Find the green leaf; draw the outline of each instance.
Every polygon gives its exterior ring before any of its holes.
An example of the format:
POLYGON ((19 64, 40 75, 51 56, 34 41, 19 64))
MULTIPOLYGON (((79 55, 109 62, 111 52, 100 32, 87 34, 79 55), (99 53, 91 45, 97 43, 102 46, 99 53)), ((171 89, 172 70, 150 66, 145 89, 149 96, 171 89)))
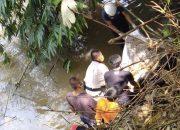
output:
POLYGON ((97 0, 92 0, 92 7, 94 11, 95 9, 97 4, 97 0))
POLYGON ((60 0, 50 0, 52 4, 54 4, 56 6, 62 1, 60 0))
POLYGON ((168 36, 172 33, 170 31, 166 26, 162 31, 164 37, 168 36))
POLYGON ((41 24, 40 24, 37 29, 36 33, 35 37, 36 36, 37 41, 39 48, 40 48, 43 43, 44 29, 43 25, 41 24))
POLYGON ((59 30, 58 41, 58 45, 62 47, 62 28, 60 26, 59 30))
POLYGON ((10 59, 8 55, 6 54, 8 53, 4 53, 4 59, 3 63, 5 64, 9 64, 10 63, 10 59))
POLYGON ((122 128, 118 128, 118 130, 125 130, 122 128))
POLYGON ((176 15, 179 19, 180 17, 180 13, 176 15))
POLYGON ((0 45, 0 54, 3 54, 4 50, 2 45, 0 45))
POLYGON ((67 58, 64 62, 63 67, 66 71, 68 73, 69 73, 71 65, 71 61, 68 59, 67 58))
MULTIPOLYGON (((26 52, 28 57, 35 61, 41 62, 41 60, 51 60, 60 50, 63 54, 67 50, 66 47, 73 43, 73 41, 76 35, 83 31, 83 29, 86 25, 85 21, 81 15, 75 15, 81 20, 77 20, 75 24, 72 25, 72 29, 66 28, 68 27, 63 26, 62 22, 62 18, 60 15, 60 10, 57 6, 61 4, 62 0, 27 0, 29 1, 21 0, 0 0, 0 24, 2 24, 5 30, 5 37, 9 37, 10 41, 12 36, 16 36, 18 34, 20 37, 20 41, 22 46, 26 52), (27 5, 26 7, 23 5, 27 5)), ((79 0, 77 2, 83 3, 85 1, 79 0)), ((79 12, 84 11, 79 8, 78 10, 79 12)), ((66 66, 70 66, 68 61, 66 66)), ((0 47, 1 54, 3 49, 0 47)), ((4 57, 8 57, 6 53, 4 57)), ((81 8, 82 6, 84 4, 81 4, 81 8)))
POLYGON ((172 0, 166 0, 167 4, 169 5, 171 1, 172 0))

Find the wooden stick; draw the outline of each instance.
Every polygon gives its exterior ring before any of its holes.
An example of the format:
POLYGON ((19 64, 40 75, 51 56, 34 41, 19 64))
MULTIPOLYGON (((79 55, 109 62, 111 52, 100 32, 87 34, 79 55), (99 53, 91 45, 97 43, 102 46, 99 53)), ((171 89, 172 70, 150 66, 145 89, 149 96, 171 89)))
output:
POLYGON ((85 16, 85 18, 90 20, 103 26, 110 29, 118 34, 119 34, 119 32, 123 34, 123 32, 122 32, 118 30, 118 31, 111 27, 107 25, 106 24, 92 18, 91 18, 84 14, 80 13, 77 13, 83 15, 84 18, 85 16))
MULTIPOLYGON (((130 11, 126 8, 121 5, 120 2, 118 2, 120 6, 122 6, 124 9, 125 10, 131 15, 135 18, 142 24, 144 23, 141 19, 132 12, 130 11)), ((151 27, 147 25, 145 25, 148 29, 157 35, 162 36, 158 33, 153 29, 151 27)), ((99 7, 103 8, 103 4, 99 3, 98 4, 99 7)), ((142 28, 144 32, 145 29, 142 28)), ((146 33, 146 32, 145 31, 145 33, 146 33)))
MULTIPOLYGON (((144 23, 141 19, 132 12, 127 9, 128 8, 123 7, 125 10, 135 18, 142 24, 144 23)), ((157 35, 162 36, 158 33, 153 29, 149 26, 147 25, 145 25, 148 29, 157 35)))
POLYGON ((15 85, 16 87, 12 95, 14 95, 14 94, 18 88, 19 88, 23 78, 26 72, 29 67, 30 63, 31 65, 32 60, 30 61, 29 61, 22 74, 19 80, 15 85))
POLYGON ((59 59, 59 58, 58 56, 55 62, 52 67, 51 67, 47 76, 51 76, 50 75, 52 71, 55 67, 59 59))
POLYGON ((140 28, 153 21, 156 19, 157 19, 162 15, 157 15, 157 16, 139 25, 135 28, 123 34, 123 35, 116 38, 111 39, 109 42, 114 42, 119 40, 126 36, 137 29, 140 28))

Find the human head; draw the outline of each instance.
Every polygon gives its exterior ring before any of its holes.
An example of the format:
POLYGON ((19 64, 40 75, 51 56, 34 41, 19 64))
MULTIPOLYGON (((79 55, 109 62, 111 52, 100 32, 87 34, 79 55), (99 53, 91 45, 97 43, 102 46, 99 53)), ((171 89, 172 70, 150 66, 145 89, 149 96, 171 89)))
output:
POLYGON ((109 65, 113 68, 117 68, 120 67, 121 61, 121 56, 119 54, 115 54, 111 56, 110 56, 108 60, 109 65))
POLYGON ((81 80, 74 76, 69 79, 69 83, 74 90, 76 90, 78 88, 82 88, 82 84, 83 85, 81 81, 79 81, 81 80))
POLYGON ((97 61, 102 62, 104 61, 104 57, 100 50, 94 49, 96 50, 92 50, 91 53, 91 58, 93 61, 97 61))
POLYGON ((113 101, 117 99, 117 91, 115 87, 110 87, 112 88, 109 88, 106 92, 104 96, 110 101, 113 101))
POLYGON ((106 3, 105 3, 104 7, 104 11, 110 16, 114 16, 115 15, 117 10, 117 6, 116 3, 112 2, 108 2, 106 3))

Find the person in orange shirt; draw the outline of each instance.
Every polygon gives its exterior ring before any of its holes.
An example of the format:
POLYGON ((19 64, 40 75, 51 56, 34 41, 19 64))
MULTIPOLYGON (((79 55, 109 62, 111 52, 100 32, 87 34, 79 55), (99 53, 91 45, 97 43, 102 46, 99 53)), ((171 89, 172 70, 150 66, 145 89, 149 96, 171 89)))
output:
POLYGON ((114 101, 117 99, 117 90, 113 87, 112 87, 110 88, 106 91, 105 96, 107 98, 101 98, 97 103, 96 109, 96 113, 95 117, 97 125, 99 125, 104 124, 102 123, 108 124, 117 117, 118 113, 122 110, 119 105, 119 104, 114 101))

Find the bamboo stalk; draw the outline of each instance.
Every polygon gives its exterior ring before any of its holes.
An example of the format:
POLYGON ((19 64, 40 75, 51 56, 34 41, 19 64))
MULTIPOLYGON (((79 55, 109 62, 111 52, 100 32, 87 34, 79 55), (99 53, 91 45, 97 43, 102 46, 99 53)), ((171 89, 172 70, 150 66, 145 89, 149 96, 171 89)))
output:
POLYGON ((117 41, 125 37, 129 34, 137 29, 142 27, 151 22, 159 18, 161 15, 157 15, 157 16, 139 25, 135 28, 129 31, 118 37, 114 38, 113 38, 108 42, 111 43, 117 41))

